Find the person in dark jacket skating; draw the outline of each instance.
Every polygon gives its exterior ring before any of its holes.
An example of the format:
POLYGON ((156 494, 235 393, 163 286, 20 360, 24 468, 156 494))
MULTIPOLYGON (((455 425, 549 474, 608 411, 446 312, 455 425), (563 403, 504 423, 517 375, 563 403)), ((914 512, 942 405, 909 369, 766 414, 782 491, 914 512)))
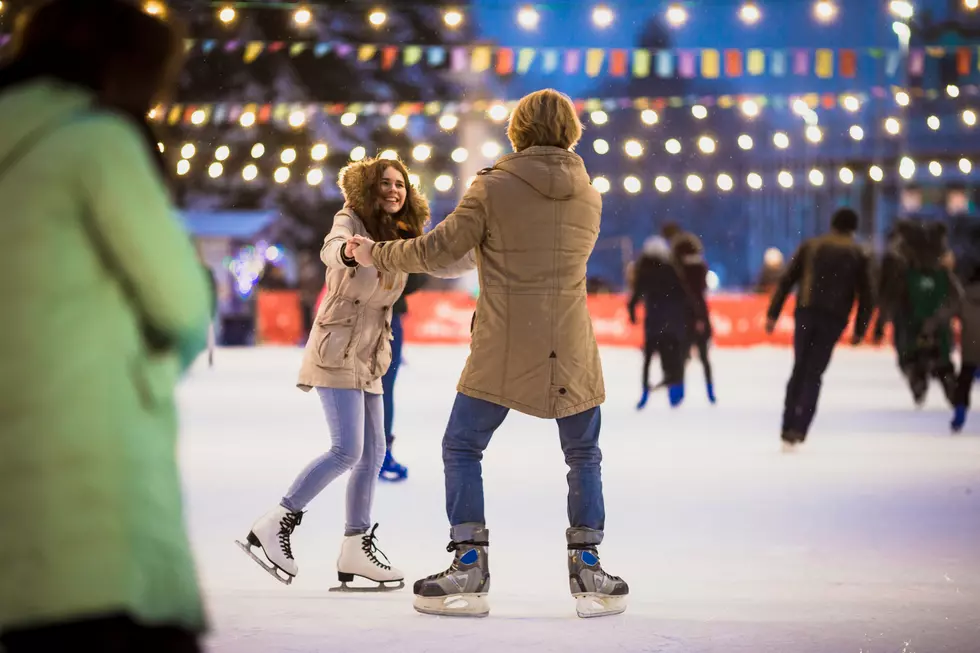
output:
POLYGON ((934 332, 945 327, 951 317, 957 317, 960 324, 961 369, 955 383, 953 393, 954 415, 950 425, 954 433, 960 432, 965 424, 970 405, 970 396, 974 380, 980 367, 980 265, 975 265, 965 279, 965 288, 960 288, 958 283, 944 306, 933 319, 928 321, 925 328, 927 332, 934 332))
POLYGON ((409 274, 404 291, 392 307, 391 325, 392 335, 392 359, 388 370, 382 378, 384 414, 384 429, 386 441, 386 454, 379 475, 379 480, 398 481, 406 479, 408 472, 406 467, 398 463, 392 456, 392 447, 394 436, 392 432, 394 409, 393 389, 402 360, 402 348, 404 337, 402 317, 409 310, 405 297, 424 286, 427 277, 422 274, 409 274))
POLYGON ((643 253, 637 261, 633 291, 628 306, 631 323, 636 324, 636 307, 642 298, 645 307, 644 330, 644 355, 642 396, 637 408, 641 409, 646 405, 651 389, 649 385, 649 369, 653 356, 659 354, 663 375, 662 381, 657 387, 667 386, 670 404, 675 407, 682 403, 684 396, 684 373, 691 310, 689 295, 685 288, 678 270, 672 259, 669 245, 663 237, 653 236, 644 243, 643 253))
POLYGON ((712 334, 706 297, 708 268, 704 258, 702 242, 693 234, 685 232, 676 236, 672 244, 672 255, 689 296, 688 344, 684 352, 689 355, 691 343, 697 347, 699 358, 703 368, 708 398, 712 404, 716 403, 711 365, 708 356, 708 349, 712 334))
POLYGON ((823 375, 831 359, 834 348, 846 327, 856 298, 858 307, 852 343, 857 344, 862 340, 869 325, 873 304, 869 257, 853 237, 858 225, 858 215, 850 208, 841 208, 832 216, 832 230, 826 235, 806 240, 797 251, 773 295, 767 317, 766 331, 771 334, 787 297, 792 288, 797 288, 794 345, 794 368, 787 386, 781 436, 785 450, 789 451, 804 442, 816 411, 823 375))

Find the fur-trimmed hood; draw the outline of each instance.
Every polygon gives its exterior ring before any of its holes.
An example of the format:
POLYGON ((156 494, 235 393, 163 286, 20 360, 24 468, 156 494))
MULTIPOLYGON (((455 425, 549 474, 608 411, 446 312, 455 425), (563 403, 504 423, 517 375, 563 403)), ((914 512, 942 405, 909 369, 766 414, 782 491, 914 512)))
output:
MULTIPOLYGON (((363 222, 374 214, 378 190, 372 187, 373 181, 370 168, 375 164, 375 160, 363 160, 350 163, 341 170, 338 177, 338 184, 345 200, 345 206, 353 210, 363 222)), ((428 203, 424 195, 406 180, 407 198, 401 213, 392 217, 396 220, 411 223, 407 218, 414 216, 419 217, 418 224, 424 227, 429 221, 430 215, 428 203)))

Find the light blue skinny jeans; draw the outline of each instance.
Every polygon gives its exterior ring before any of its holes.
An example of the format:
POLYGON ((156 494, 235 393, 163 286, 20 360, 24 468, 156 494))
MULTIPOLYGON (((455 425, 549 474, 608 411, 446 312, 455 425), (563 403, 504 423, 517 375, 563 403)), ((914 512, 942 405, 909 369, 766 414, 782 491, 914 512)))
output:
POLYGON ((316 388, 330 431, 332 446, 329 451, 312 461, 297 477, 282 500, 281 505, 291 511, 301 511, 328 485, 348 470, 352 470, 347 486, 345 536, 365 534, 371 528, 371 511, 375 488, 386 451, 384 427, 383 395, 366 393, 355 389, 316 388))

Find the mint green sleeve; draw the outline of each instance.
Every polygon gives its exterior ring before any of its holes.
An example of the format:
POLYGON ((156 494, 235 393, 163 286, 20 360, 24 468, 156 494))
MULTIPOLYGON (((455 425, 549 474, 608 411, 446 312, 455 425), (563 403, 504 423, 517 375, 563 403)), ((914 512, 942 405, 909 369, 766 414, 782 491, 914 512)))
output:
POLYGON ((162 337, 179 355, 182 369, 186 369, 206 346, 208 325, 211 319, 211 302, 209 285, 190 239, 177 217, 146 143, 135 127, 116 117, 106 116, 87 121, 78 127, 78 143, 92 153, 83 173, 84 191, 90 203, 89 214, 97 245, 104 250, 107 262, 131 296, 146 328, 162 337))

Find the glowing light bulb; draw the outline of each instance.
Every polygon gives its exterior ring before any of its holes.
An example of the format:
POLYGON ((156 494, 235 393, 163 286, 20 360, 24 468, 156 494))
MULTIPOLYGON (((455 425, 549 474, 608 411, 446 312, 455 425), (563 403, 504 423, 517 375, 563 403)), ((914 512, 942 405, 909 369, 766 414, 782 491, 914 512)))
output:
POLYGON ((481 148, 481 153, 486 157, 492 159, 498 157, 502 150, 501 146, 497 143, 493 141, 487 141, 481 148))
POLYGON ((293 19, 296 24, 304 27, 310 24, 312 20, 312 13, 307 7, 300 7, 293 13, 293 19))
POLYGON ((360 161, 364 159, 366 155, 366 149, 362 146, 355 146, 351 151, 349 157, 351 161, 360 161))
POLYGON ((696 193, 700 192, 703 188, 703 180, 699 176, 694 174, 689 174, 686 179, 686 185, 689 191, 696 193))
POLYGON ((602 155, 608 153, 610 147, 607 141, 603 139, 596 139, 593 143, 593 148, 596 153, 602 155))
POLYGON ((853 125, 849 130, 849 133, 852 139, 858 141, 862 140, 864 136, 864 132, 863 128, 857 125, 853 125))
POLYGON ((680 4, 673 4, 668 7, 665 16, 669 25, 676 28, 685 24, 688 18, 687 10, 680 4))
POLYGON ((794 181, 792 174, 790 172, 783 170, 785 171, 780 171, 777 177, 777 182, 784 188, 792 188, 794 181))
POLYGON ((906 91, 900 91, 895 94, 895 100, 897 104, 904 107, 910 105, 910 97, 906 91))
POLYGON ((233 22, 236 18, 237 14, 234 8, 229 6, 227 6, 220 9, 218 13, 218 17, 221 22, 225 24, 229 24, 233 22))
POLYGON ((969 126, 974 126, 977 121, 977 117, 974 111, 967 109, 962 112, 962 118, 965 124, 969 126))
POLYGON ((760 112, 760 108, 757 102, 753 100, 745 100, 741 105, 741 111, 746 117, 753 118, 757 117, 760 112))
POLYGON ((843 184, 851 184, 854 179, 854 175, 852 170, 846 167, 842 167, 839 172, 839 178, 843 184))
POLYGON ((533 30, 537 28, 539 22, 540 16, 538 12, 533 7, 525 6, 518 11, 517 18, 518 24, 524 29, 529 30, 533 30))
POLYGON ((265 146, 261 143, 257 143, 253 145, 250 153, 252 157, 257 159, 262 157, 265 152, 265 146))
POLYGON ((456 128, 458 124, 458 117, 454 115, 450 114, 445 114, 440 117, 439 122, 440 128, 446 131, 450 131, 456 128))
POLYGON ((224 161, 228 159, 230 155, 230 149, 227 145, 223 145, 218 147, 215 151, 214 157, 218 161, 224 161))
POLYGON ((711 154, 715 152, 716 148, 716 143, 711 137, 705 136, 701 136, 698 141, 698 146, 701 151, 706 154, 711 154))
POLYGON ((761 11, 753 2, 747 2, 739 9, 739 18, 745 23, 749 25, 755 25, 761 18, 761 11))
POLYGON ((318 143, 313 146, 311 150, 311 159, 315 161, 323 161, 327 157, 328 153, 328 149, 326 144, 322 143, 318 143))
POLYGON ((592 18, 594 24, 601 29, 607 28, 612 24, 614 17, 613 11, 604 5, 599 5, 593 9, 592 18))
POLYGON ((300 110, 296 110, 291 112, 288 119, 288 124, 292 127, 297 129, 301 127, 305 124, 306 120, 306 116, 304 112, 300 110))
POLYGON ((806 128, 805 133, 807 140, 814 144, 819 143, 822 139, 822 132, 820 128, 815 125, 811 125, 806 128))
POLYGON ((707 117, 708 113, 707 109, 702 105, 694 105, 691 110, 692 114, 696 119, 701 120, 705 119, 707 117))
POLYGON ((962 157, 959 161, 959 168, 963 174, 969 174, 972 169, 972 164, 970 160, 962 157))
POLYGON ((289 180, 290 176, 290 172, 288 168, 284 167, 278 167, 274 173, 274 179, 276 183, 283 184, 289 180))
POLYGON ((808 175, 808 178, 811 184, 815 186, 822 186, 824 182, 825 178, 823 172, 817 169, 811 169, 808 175))
POLYGON ((357 120, 357 115, 352 112, 345 112, 340 119, 341 124, 346 127, 349 127, 355 124, 357 120))
POLYGON ((643 146, 639 141, 631 139, 627 141, 624 146, 624 151, 629 157, 634 158, 641 156, 643 153, 643 146))
POLYGON ((960 90, 957 85, 949 84, 946 88, 947 95, 952 98, 957 98, 960 94, 960 90))
POLYGON ((387 19, 387 15, 384 11, 379 9, 375 9, 369 14, 368 19, 369 22, 373 27, 378 28, 384 25, 387 19))
POLYGON ((844 107, 847 111, 852 112, 857 112, 860 108, 860 103, 857 97, 850 95, 844 97, 843 102, 844 107))
POLYGON ((178 161, 176 169, 177 174, 181 176, 185 175, 189 172, 190 168, 190 163, 187 159, 182 159, 178 161))
POLYGON ((180 152, 183 159, 189 159, 193 157, 196 153, 196 149, 194 145, 190 143, 185 143, 182 147, 180 152))
POLYGON ((599 176, 593 179, 592 185, 600 194, 604 194, 610 190, 610 184, 608 180, 604 177, 599 176))
POLYGON ((596 125, 605 125, 608 121, 608 114, 603 111, 593 111, 590 115, 591 122, 596 125))
POLYGON ((676 139, 669 139, 665 144, 665 148, 668 153, 676 155, 681 152, 682 147, 680 142, 676 139))
POLYGON ((732 177, 726 173, 722 173, 718 175, 716 182, 719 189, 725 192, 731 191, 734 187, 734 183, 732 177))
POLYGON ((659 121, 659 117, 656 111, 651 109, 647 109, 642 111, 640 117, 642 122, 647 125, 654 125, 659 121))
POLYGON ((751 136, 747 134, 741 134, 738 138, 737 143, 740 148, 744 150, 749 150, 753 148, 754 144, 753 140, 751 136))
POLYGON ((932 115, 927 118, 927 126, 932 130, 938 130, 940 127, 940 120, 936 115, 932 115))
POLYGON ((449 27, 454 29, 460 26, 463 21, 463 16, 461 12, 454 9, 450 9, 445 12, 443 16, 444 23, 449 27))
POLYGON ((776 147, 780 149, 785 149, 789 147, 790 142, 788 137, 785 133, 781 132, 776 132, 773 136, 773 142, 776 147))
POLYGON ((671 190, 672 186, 670 179, 665 176, 658 176, 655 180, 654 184, 657 191, 663 193, 669 192, 671 190))
POLYGON ((831 22, 835 17, 837 13, 837 6, 830 0, 818 0, 814 5, 814 16, 819 22, 826 23, 831 22))
POLYGON ((214 162, 210 164, 208 169, 208 173, 211 178, 216 178, 220 177, 223 173, 223 165, 219 162, 214 162))
POLYGON ((379 158, 387 160, 398 160, 398 155, 396 151, 392 149, 386 149, 379 154, 379 158))
POLYGON ((884 176, 883 171, 879 166, 874 165, 869 168, 869 175, 872 180, 876 182, 882 181, 884 176))
POLYGON ((392 130, 399 131, 405 128, 407 125, 408 120, 406 116, 402 114, 394 114, 389 117, 388 122, 389 126, 392 130))
POLYGON ((324 179, 324 174, 322 170, 318 168, 314 168, 309 170, 306 176, 306 180, 309 186, 316 186, 321 184, 324 179))
POLYGON ((754 172, 750 172, 747 176, 746 180, 748 185, 754 190, 762 189, 763 181, 761 175, 754 172))
POLYGON ((255 123, 256 119, 255 112, 247 111, 242 113, 239 119, 240 125, 245 128, 252 127, 255 123))
POLYGON ((191 120, 192 124, 197 126, 201 125, 205 122, 206 118, 206 112, 202 110, 196 110, 192 113, 191 120))
POLYGON ((421 144, 414 147, 412 153, 413 158, 417 161, 425 161, 430 157, 431 153, 431 148, 429 145, 421 144))
POLYGON ((258 172, 258 167, 254 164, 248 164, 243 168, 242 175, 244 180, 249 182, 253 181, 257 178, 258 172))
POLYGON ((628 193, 633 194, 638 193, 641 189, 642 185, 640 181, 637 177, 633 176, 627 176, 624 180, 624 188, 628 193))
POLYGON ((468 158, 468 150, 462 147, 457 147, 459 148, 454 149, 451 155, 452 160, 457 163, 461 163, 465 162, 468 158))
POLYGON ((893 117, 888 117, 885 122, 885 129, 889 134, 893 135, 897 135, 900 131, 901 126, 898 120, 893 117))
POLYGON ((908 157, 903 157, 900 162, 899 169, 899 174, 905 179, 909 179, 915 175, 915 165, 913 160, 908 157))
POLYGON ((290 147, 284 149, 281 153, 280 159, 282 163, 287 165, 292 163, 296 160, 297 156, 296 150, 290 147))
POLYGON ((502 122, 508 118, 509 112, 506 106, 502 104, 494 104, 488 112, 488 116, 495 122, 502 122))

